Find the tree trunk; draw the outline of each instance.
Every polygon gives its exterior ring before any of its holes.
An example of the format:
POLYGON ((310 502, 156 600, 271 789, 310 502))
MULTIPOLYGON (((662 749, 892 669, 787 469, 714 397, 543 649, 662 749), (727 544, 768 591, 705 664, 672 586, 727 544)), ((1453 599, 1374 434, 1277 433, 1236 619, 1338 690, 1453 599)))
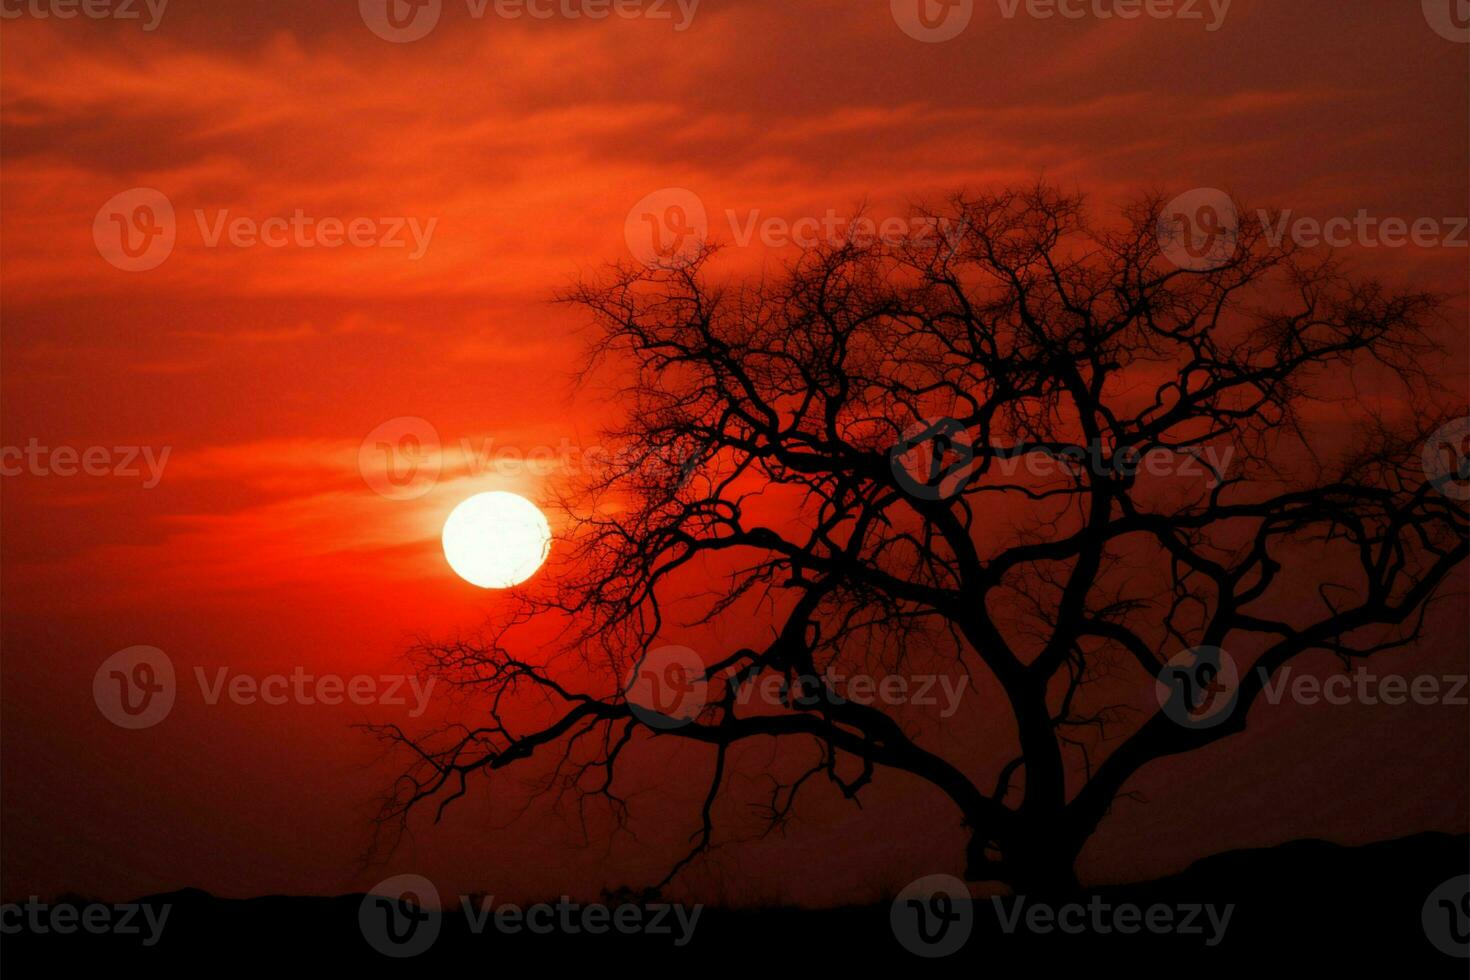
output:
POLYGON ((1005 879, 1017 896, 1023 896, 1033 900, 1051 900, 1071 898, 1082 890, 1075 872, 1075 857, 1065 854, 1058 854, 1050 857, 1027 861, 1013 865, 1005 879))
POLYGON ((967 853, 966 878, 973 881, 999 881, 1009 886, 1014 894, 1036 900, 1068 899, 1082 890, 1074 869, 1081 845, 1073 845, 1059 833, 1033 837, 1025 841, 1003 843, 1001 857, 997 860, 984 854, 986 842, 978 834, 972 837, 967 853))

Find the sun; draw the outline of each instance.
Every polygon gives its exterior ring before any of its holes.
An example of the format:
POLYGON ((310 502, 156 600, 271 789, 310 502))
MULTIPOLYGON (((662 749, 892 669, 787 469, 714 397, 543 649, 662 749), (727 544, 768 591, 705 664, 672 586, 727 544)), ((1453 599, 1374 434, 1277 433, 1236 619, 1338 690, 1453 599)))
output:
POLYGON ((549 525, 543 513, 530 501, 514 493, 496 491, 477 494, 461 502, 450 514, 443 527, 442 540, 445 557, 455 573, 468 582, 485 589, 509 588, 526 581, 540 568, 549 553, 551 537, 549 525))

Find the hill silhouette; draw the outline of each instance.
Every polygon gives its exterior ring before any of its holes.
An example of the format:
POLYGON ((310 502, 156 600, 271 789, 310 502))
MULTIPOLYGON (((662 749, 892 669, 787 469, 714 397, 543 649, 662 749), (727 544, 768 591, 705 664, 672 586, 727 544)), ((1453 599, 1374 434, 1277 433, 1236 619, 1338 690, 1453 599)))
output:
MULTIPOLYGON (((695 970, 713 967, 790 971, 816 966, 918 969, 1072 968, 1108 964, 1123 969, 1217 975, 1223 970, 1351 967, 1356 976, 1371 962, 1409 968, 1416 977, 1465 977, 1467 962, 1438 951, 1427 937, 1420 915, 1431 892, 1448 880, 1470 872, 1470 835, 1425 834, 1358 847, 1345 847, 1318 840, 1301 840, 1270 848, 1229 852, 1200 860, 1180 874, 1149 882, 1089 889, 1072 901, 1103 905, 1234 906, 1224 933, 1210 946, 1210 926, 1193 935, 1123 934, 1006 931, 1002 923, 1017 913, 1017 899, 975 900, 973 932, 958 953, 928 960, 904 950, 890 925, 890 904, 840 908, 703 909, 688 943, 677 947, 671 935, 501 932, 490 925, 477 933, 455 900, 448 899, 437 937, 423 953, 400 963, 413 969, 469 964, 488 967, 503 957, 562 969, 578 967, 695 970)), ((371 948, 358 921, 364 894, 329 897, 271 896, 240 900, 219 898, 194 888, 139 898, 138 902, 171 908, 158 942, 147 948, 137 936, 21 932, 3 937, 4 966, 94 965, 174 972, 240 962, 392 966, 394 961, 371 948)), ((86 900, 71 895, 56 902, 86 905, 86 900)))

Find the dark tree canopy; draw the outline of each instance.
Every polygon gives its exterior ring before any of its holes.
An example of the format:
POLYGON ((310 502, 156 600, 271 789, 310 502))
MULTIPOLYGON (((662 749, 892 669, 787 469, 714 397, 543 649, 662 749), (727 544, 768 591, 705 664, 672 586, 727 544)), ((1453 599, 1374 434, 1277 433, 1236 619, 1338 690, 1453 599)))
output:
POLYGON ((1243 224, 1218 268, 1179 268, 1163 252, 1169 218, 1153 198, 1094 221, 1080 197, 1042 186, 952 200, 924 218, 947 232, 805 250, 778 274, 732 284, 716 278, 717 248, 668 269, 622 268, 566 297, 591 312, 597 331, 587 377, 616 379, 620 424, 606 436, 625 462, 567 491, 568 525, 548 587, 525 593, 519 615, 475 642, 424 642, 415 652, 429 671, 482 694, 463 727, 424 735, 378 729, 414 758, 384 805, 384 826, 399 826, 419 802, 445 803, 535 753, 558 760, 565 785, 623 813, 615 766, 646 738, 681 739, 707 747, 709 787, 690 853, 671 856, 671 877, 718 839, 714 804, 731 780, 732 746, 765 739, 814 746, 818 761, 796 781, 776 782, 765 817, 781 824, 804 786, 827 780, 850 799, 894 768, 933 784, 970 837, 963 874, 1024 889, 1068 889, 1080 849, 1142 766, 1240 732, 1267 679, 1303 651, 1329 651, 1348 662, 1416 642, 1430 602, 1466 556, 1466 505, 1424 474, 1424 440, 1451 417, 1433 383, 1441 299, 1352 277, 1334 256, 1296 248, 1243 224), (935 749, 891 711, 836 696, 824 678, 832 663, 896 672, 920 654, 981 678, 1012 717, 1005 763, 983 771, 935 749), (625 697, 623 681, 695 603, 704 622, 757 617, 768 643, 701 652, 707 697, 687 724, 662 724, 625 697), (1189 690, 1151 698, 1161 671, 1186 651, 1219 648, 1238 664, 1226 716, 1191 725, 1189 690), (554 615, 579 669, 517 644, 519 626, 554 615), (736 696, 741 685, 781 677, 785 705, 751 707, 736 696), (526 700, 549 706, 548 721, 527 732, 507 719, 526 700), (1108 700, 1124 688, 1150 692, 1144 714, 1108 700))

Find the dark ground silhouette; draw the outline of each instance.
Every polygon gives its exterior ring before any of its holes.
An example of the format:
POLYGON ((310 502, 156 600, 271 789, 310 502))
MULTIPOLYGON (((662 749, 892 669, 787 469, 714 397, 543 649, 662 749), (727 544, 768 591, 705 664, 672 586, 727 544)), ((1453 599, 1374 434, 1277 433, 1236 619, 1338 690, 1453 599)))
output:
POLYGON ((455 903, 446 913, 438 937, 423 954, 396 961, 370 948, 358 923, 363 896, 220 899, 193 888, 139 900, 172 908, 157 945, 144 949, 138 937, 18 933, 3 937, 3 967, 52 970, 62 963, 160 971, 154 975, 190 975, 244 962, 297 970, 304 964, 416 970, 471 965, 483 970, 592 967, 630 971, 761 970, 779 975, 820 966, 863 966, 911 971, 1025 968, 1030 971, 1082 966, 1157 975, 1214 975, 1220 972, 1349 969, 1349 977, 1392 964, 1406 977, 1465 977, 1468 961, 1443 954, 1428 939, 1420 916, 1431 891, 1470 869, 1470 835, 1424 834, 1352 849, 1309 839, 1272 848, 1232 852, 1201 860, 1179 875, 1147 883, 1093 889, 1077 900, 1085 904, 1095 895, 1109 904, 1236 905, 1222 940, 1208 947, 1209 926, 1193 936, 1004 933, 990 900, 975 903, 973 933, 957 954, 926 960, 903 949, 890 926, 888 904, 814 911, 786 908, 755 910, 704 908, 688 944, 676 948, 671 936, 502 933, 491 927, 476 935, 455 903))

